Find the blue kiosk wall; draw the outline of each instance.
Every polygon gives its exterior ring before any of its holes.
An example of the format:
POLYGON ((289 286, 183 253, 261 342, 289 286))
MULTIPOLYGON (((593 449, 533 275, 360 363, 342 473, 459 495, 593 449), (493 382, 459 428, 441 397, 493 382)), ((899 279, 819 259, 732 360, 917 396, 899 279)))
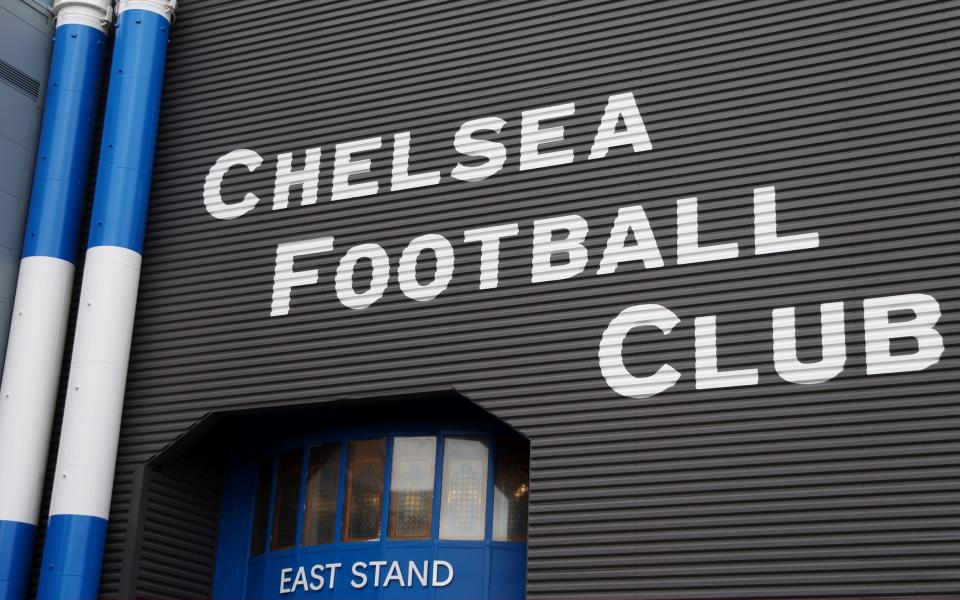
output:
POLYGON ((226 477, 214 582, 214 599, 256 598, 433 599, 523 599, 526 569, 526 513, 529 449, 516 433, 469 426, 385 426, 335 430, 262 445, 236 439, 226 477), (419 501, 421 505, 414 535, 396 528, 419 501), (329 527, 317 527, 317 520, 329 520, 329 527))

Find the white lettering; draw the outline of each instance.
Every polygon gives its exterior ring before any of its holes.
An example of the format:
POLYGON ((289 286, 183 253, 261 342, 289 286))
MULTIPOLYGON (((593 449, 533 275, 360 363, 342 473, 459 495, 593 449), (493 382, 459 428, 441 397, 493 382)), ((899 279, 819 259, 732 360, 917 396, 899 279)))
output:
POLYGON ((388 587, 391 582, 395 580, 399 583, 402 588, 408 586, 404 580, 401 568, 397 561, 391 561, 388 571, 383 583, 383 587, 388 587))
POLYGON ((297 257, 331 251, 333 247, 334 237, 324 237, 314 239, 283 243, 277 246, 271 310, 270 317, 281 316, 289 313, 291 294, 294 287, 313 285, 317 283, 319 278, 318 269, 306 269, 298 271, 293 270, 295 260, 297 257))
POLYGON ((601 372, 607 383, 614 391, 623 396, 635 398, 646 398, 660 393, 673 386, 681 375, 670 365, 664 364, 652 375, 645 377, 637 377, 628 371, 623 360, 623 347, 627 334, 634 329, 641 327, 654 327, 668 335, 680 320, 673 312, 662 306, 654 304, 632 306, 620 312, 610 323, 602 335, 598 355, 601 372))
POLYGON ((497 173, 505 163, 507 155, 505 146, 501 143, 472 137, 472 134, 478 131, 492 131, 498 134, 506 123, 502 118, 490 117, 468 121, 462 124, 456 133, 454 139, 455 149, 461 154, 472 157, 482 157, 488 159, 481 165, 469 166, 459 163, 451 170, 451 177, 464 181, 481 181, 497 173))
POLYGON ((413 175, 409 174, 409 164, 410 132, 394 133, 394 143, 391 190, 396 191, 436 185, 440 183, 440 173, 436 171, 423 172, 413 175))
POLYGON ((562 141, 564 134, 564 128, 560 126, 551 127, 540 129, 540 120, 556 119, 574 114, 575 110, 574 102, 525 111, 521 113, 520 171, 571 163, 574 159, 574 152, 570 148, 548 152, 539 152, 539 146, 548 143, 562 141))
POLYGON ((447 288, 452 278, 454 269, 454 254, 452 246, 445 237, 435 234, 427 234, 413 239, 402 252, 398 269, 398 280, 400 288, 407 297, 417 301, 430 301, 447 288), (429 249, 435 254, 436 262, 433 278, 429 283, 422 285, 417 281, 416 270, 418 259, 421 253, 429 249))
POLYGON ((280 575, 280 594, 285 594, 290 593, 294 590, 286 586, 293 581, 290 576, 294 568, 282 568, 280 575))
POLYGON ((843 369, 846 361, 844 319, 844 307, 842 302, 823 303, 820 308, 821 318, 821 360, 810 363, 801 363, 797 357, 797 345, 794 307, 779 308, 772 310, 774 365, 777 372, 785 381, 798 384, 813 384, 822 383, 836 377, 843 369))
POLYGON ((250 173, 255 170, 262 164, 263 158, 254 151, 246 149, 238 149, 230 152, 218 159, 208 173, 205 180, 203 191, 204 204, 209 214, 217 219, 226 220, 234 219, 251 211, 259 203, 259 198, 252 193, 247 193, 241 202, 230 204, 224 203, 221 196, 221 190, 223 179, 232 166, 245 166, 250 173))
POLYGON ((377 244, 369 243, 351 247, 341 259, 336 272, 335 285, 337 297, 344 306, 357 310, 365 309, 381 298, 386 290, 389 278, 389 259, 385 250, 377 244), (353 285, 354 273, 357 263, 364 259, 372 261, 372 274, 369 288, 362 292, 356 292, 353 285))
POLYGON ((719 371, 718 366, 716 334, 716 316, 705 316, 695 318, 694 322, 695 332, 695 348, 696 390, 755 385, 759 382, 757 369, 747 369, 719 371))
POLYGON ((686 264, 736 258, 739 253, 738 244, 734 242, 707 246, 699 245, 698 224, 698 206, 696 197, 678 199, 677 204, 677 264, 686 264))
POLYGON ((597 273, 599 275, 614 273, 621 262, 634 261, 641 261, 646 269, 663 267, 664 263, 656 242, 652 229, 644 211, 640 205, 625 207, 620 209, 612 227, 597 273), (626 247, 627 236, 632 234, 637 244, 626 247))
POLYGON ((313 581, 310 585, 310 591, 319 591, 323 589, 325 583, 322 574, 324 567, 323 565, 316 564, 311 567, 310 574, 313 581))
POLYGON ((373 584, 375 588, 380 586, 380 577, 381 567, 387 564, 387 561, 370 561, 368 564, 375 567, 375 572, 373 584))
POLYGON ((631 145, 634 152, 651 151, 652 145, 638 108, 635 98, 632 92, 610 95, 588 158, 590 160, 602 158, 606 156, 609 149, 616 146, 631 145), (622 118, 625 129, 621 133, 616 132, 617 126, 622 118))
POLYGON ((441 560, 436 560, 433 565, 432 574, 432 583, 433 587, 444 587, 450 584, 454 577, 454 571, 452 566, 449 562, 441 560), (443 566, 447 570, 446 579, 440 581, 438 575, 439 567, 443 566))
POLYGON ((329 574, 329 586, 331 589, 335 586, 335 582, 336 570, 342 566, 342 563, 328 563, 324 565, 329 574))
POLYGON ((777 236, 777 214, 774 185, 754 189, 754 220, 755 254, 759 255, 815 248, 819 245, 819 233, 813 232, 784 236, 777 236))
POLYGON ((534 221, 532 264, 532 283, 565 279, 575 276, 583 271, 588 259, 587 249, 582 245, 588 232, 587 221, 578 215, 568 215, 554 218, 542 219, 534 221), (552 265, 552 257, 556 254, 567 254, 567 264, 552 265), (553 240, 554 231, 567 231, 567 237, 553 240))
POLYGON ((350 198, 377 194, 378 186, 377 180, 351 184, 349 180, 351 176, 371 172, 371 159, 352 160, 353 153, 375 150, 381 148, 381 137, 366 139, 336 144, 332 188, 332 200, 336 201, 350 198))
POLYGON ((498 284, 500 238, 517 236, 520 230, 517 223, 495 226, 464 231, 464 243, 481 242, 480 281, 479 289, 497 288, 498 284))
POLYGON ((292 171, 292 165, 293 153, 285 153, 278 155, 278 163, 275 181, 273 205, 273 211, 287 208, 290 188, 297 185, 302 185, 302 195, 301 206, 311 205, 317 203, 321 148, 310 148, 305 151, 305 164, 303 169, 299 171, 292 171))
POLYGON ((418 581, 419 580, 421 587, 427 587, 428 583, 428 574, 429 572, 428 561, 424 560, 422 564, 423 566, 422 571, 419 570, 417 564, 413 561, 408 561, 408 577, 407 575, 408 585, 412 586, 415 574, 418 581))
POLYGON ((366 567, 366 563, 357 561, 353 565, 351 570, 354 577, 351 581, 351 587, 357 589, 361 589, 366 586, 368 579, 366 575, 363 571, 366 567))
POLYGON ((868 375, 916 371, 924 370, 938 362, 944 350, 943 338, 934 327, 941 315, 939 304, 933 297, 920 293, 864 299, 864 326, 866 369, 868 375), (891 350, 891 339, 915 339, 917 348, 914 353, 894 355, 891 350), (891 312, 908 311, 914 314, 912 319, 890 322, 891 312))
POLYGON ((304 591, 308 591, 308 585, 306 572, 304 567, 301 566, 297 569, 294 581, 291 591, 296 591, 301 585, 304 591))

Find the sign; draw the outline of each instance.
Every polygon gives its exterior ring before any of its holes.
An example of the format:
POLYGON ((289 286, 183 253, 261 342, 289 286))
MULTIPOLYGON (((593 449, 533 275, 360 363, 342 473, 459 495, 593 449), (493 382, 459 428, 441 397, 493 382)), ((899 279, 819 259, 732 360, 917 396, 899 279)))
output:
POLYGON ((454 567, 445 560, 397 561, 372 560, 367 562, 357 561, 350 566, 346 575, 338 577, 338 572, 344 566, 340 562, 281 568, 279 575, 279 591, 281 595, 297 592, 317 592, 336 589, 338 584, 359 590, 369 587, 376 588, 439 588, 449 586, 454 581, 454 567))
MULTIPOLYGON (((668 264, 641 203, 621 207, 609 221, 593 224, 579 214, 548 215, 532 220, 533 237, 529 248, 530 286, 583 276, 602 277, 616 272, 622 263, 640 263, 646 270, 745 258, 740 242, 701 244, 698 197, 676 199, 676 255, 673 264, 668 264), (610 228, 599 266, 588 272, 587 234, 596 227, 610 228)), ((332 286, 342 306, 359 312, 376 305, 390 285, 392 265, 396 265, 396 285, 409 300, 425 304, 440 297, 457 275, 457 253, 450 239, 434 232, 415 236, 398 256, 390 256, 376 240, 351 246, 341 255, 335 273, 295 267, 296 259, 334 251, 334 237, 319 233, 313 238, 278 241, 269 314, 278 319, 291 313, 291 298, 299 288, 320 285, 332 286), (355 289, 355 272, 359 264, 372 265, 372 274, 364 289, 355 289), (421 255, 433 255, 433 273, 425 283, 417 277, 421 255)), ((867 375, 920 371, 938 362, 944 350, 942 336, 934 329, 941 315, 938 300, 920 292, 852 300, 863 308, 867 375), (910 353, 892 353, 891 341, 909 339, 916 349, 910 353), (908 314, 908 319, 892 318, 893 313, 908 314)), ((639 328, 652 328, 667 336, 680 320, 672 310, 659 304, 642 304, 622 309, 597 336, 599 373, 612 390, 625 397, 644 398, 660 394, 676 383, 681 374, 666 362, 653 373, 631 373, 624 364, 623 348, 626 337, 639 328)), ((796 353, 795 306, 775 307, 771 312, 774 369, 784 381, 802 385, 821 383, 838 376, 846 364, 844 314, 850 303, 832 302, 820 305, 823 355, 818 362, 801 363, 796 353)), ((576 113, 575 102, 527 110, 521 113, 519 167, 521 171, 556 167, 575 162, 574 150, 564 147, 563 119, 576 113)), ((507 159, 507 146, 495 139, 507 122, 496 116, 465 121, 452 136, 452 148, 459 155, 449 175, 456 181, 470 183, 496 176, 507 159)), ((609 95, 586 160, 604 159, 611 148, 628 146, 635 154, 654 150, 633 92, 609 95)), ((820 235, 815 231, 783 235, 778 233, 776 187, 766 182, 752 189, 753 234, 753 256, 804 252, 820 247, 820 235)), ((321 149, 305 148, 303 169, 292 170, 294 151, 277 155, 272 210, 307 210, 318 203, 321 149), (292 207, 288 196, 293 186, 302 186, 300 207, 292 207)), ((371 171, 371 160, 361 156, 382 146, 381 137, 339 143, 335 146, 330 203, 383 193, 377 181, 362 178, 371 171)), ((221 221, 242 218, 264 200, 249 192, 238 202, 226 203, 220 190, 231 169, 242 168, 252 172, 260 167, 264 158, 251 149, 236 149, 218 158, 207 173, 203 196, 208 215, 221 221)), ((696 390, 758 385, 757 367, 721 371, 717 358, 717 315, 705 315, 695 318, 696 390)), ((480 245, 479 290, 497 289, 501 240, 519 235, 521 222, 495 224, 462 231, 462 245, 480 245)), ((410 173, 409 158, 412 136, 409 131, 393 134, 391 191, 434 186, 441 182, 440 171, 410 173)))

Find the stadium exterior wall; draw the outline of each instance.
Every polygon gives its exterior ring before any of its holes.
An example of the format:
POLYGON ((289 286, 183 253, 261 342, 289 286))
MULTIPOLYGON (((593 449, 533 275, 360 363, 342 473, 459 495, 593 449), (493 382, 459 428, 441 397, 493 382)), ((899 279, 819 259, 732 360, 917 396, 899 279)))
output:
POLYGON ((226 412, 454 390, 525 434, 531 442, 531 492, 527 592, 529 598, 804 598, 955 597, 960 594, 960 401, 956 132, 957 8, 940 2, 820 1, 605 2, 276 2, 193 0, 182 2, 170 41, 136 319, 101 587, 103 597, 203 597, 210 594, 222 477, 215 461, 156 461, 206 419, 226 412), (502 118, 502 129, 476 135, 505 144, 505 164, 481 182, 451 176, 453 167, 483 164, 458 152, 453 135, 467 120, 502 118), (384 296, 363 309, 345 305, 372 283, 368 261, 359 261, 354 286, 336 286, 336 273, 346 252, 362 244, 379 244, 389 259, 390 273, 384 296), (402 290, 397 276, 404 247, 424 234, 440 234, 453 245, 453 274, 437 296, 427 284, 446 254, 424 260, 402 290), (563 125, 563 139, 539 147, 541 155, 572 147, 573 153, 521 164, 524 114, 546 107, 539 129, 563 125), (279 157, 291 152, 293 173, 319 147, 317 198, 293 186, 285 203, 275 189, 279 157), (481 247, 463 232, 516 223, 516 234, 500 238, 498 283, 481 276, 481 247), (370 157, 372 171, 334 182, 336 147, 380 136, 379 149, 354 153, 354 161, 370 157), (409 173, 440 172, 440 184, 399 190, 393 164, 404 139, 396 132, 410 132, 409 173), (598 152, 604 114, 623 106, 612 135, 639 131, 626 96, 631 96, 647 136, 598 152), (222 171, 221 208, 208 193, 218 159, 243 148, 263 162, 222 171), (576 243, 539 265, 534 257, 586 222, 586 262, 581 271, 576 243), (285 298, 281 244, 312 242, 290 267, 301 276, 285 298), (787 307, 796 307, 797 355, 810 369, 785 367, 787 307), (655 390, 638 382, 668 364, 679 376, 675 383, 655 390), (634 225, 624 243, 645 255, 615 254, 618 213, 634 225), (701 248, 689 247, 693 197, 701 248), (661 321, 640 321, 653 307, 669 311, 661 321), (775 206, 775 239, 764 229, 775 206))

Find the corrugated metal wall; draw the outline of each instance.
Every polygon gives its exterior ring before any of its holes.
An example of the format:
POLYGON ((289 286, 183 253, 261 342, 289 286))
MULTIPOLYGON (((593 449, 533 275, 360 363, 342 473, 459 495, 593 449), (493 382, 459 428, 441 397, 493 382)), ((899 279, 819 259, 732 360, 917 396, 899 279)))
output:
MULTIPOLYGON (((955 2, 797 1, 520 2, 348 1, 334 3, 190 0, 182 4, 171 43, 142 283, 126 403, 103 594, 119 593, 134 470, 211 410, 452 385, 531 437, 533 452, 528 592, 530 597, 737 598, 960 595, 960 443, 957 192, 956 167, 958 7, 955 2), (940 302, 946 351, 937 365, 919 373, 865 376, 861 299, 913 292, 931 294, 940 302), (442 185, 330 203, 329 190, 334 143, 412 130, 415 169, 441 168, 442 185), (630 367, 648 373, 667 359, 683 375, 677 387, 650 399, 627 399, 612 392, 598 371, 597 344, 606 325, 622 308, 643 303, 663 304, 682 318, 671 336, 639 335, 628 346, 630 367), (770 310, 798 305, 804 357, 819 356, 818 305, 843 300, 847 313, 847 369, 827 383, 802 387, 782 381, 772 369, 770 310), (585 273, 564 282, 530 284, 531 220, 572 213, 589 219, 591 259, 585 273), (407 241, 424 233, 445 234, 456 246, 457 267, 451 287, 431 303, 412 302, 397 291, 395 268, 407 241), (520 110, 576 101, 577 115, 562 121, 578 159, 571 165, 520 172, 517 161, 520 110), (337 260, 351 244, 381 243, 393 259, 391 286, 383 300, 363 312, 344 309, 332 292, 337 260), (616 209, 639 203, 647 210, 668 266, 651 271, 629 262, 612 275, 594 275, 616 209), (452 135, 462 121, 485 116, 501 116, 510 156, 503 172, 481 183, 454 182, 452 135), (236 148, 253 148, 267 159, 254 175, 231 174, 233 200, 252 190, 265 200, 254 212, 230 222, 211 219, 202 202, 203 179, 217 157, 236 148), (289 316, 268 318, 276 243, 335 235, 335 251, 302 263, 320 269, 320 284, 296 290, 289 316), (584 161, 609 94, 634 91, 655 149, 637 155, 621 147, 602 160, 584 161), (270 211, 276 154, 318 146, 324 150, 319 203, 270 211), (693 317, 718 314, 721 366, 760 368, 758 386, 695 391, 693 317), (752 189, 776 185, 781 234, 818 231, 820 248, 779 255, 752 256, 752 189), (740 242, 741 259, 676 266, 676 199, 700 197, 701 243, 740 242), (462 244, 463 229, 518 222, 521 235, 503 241, 499 289, 478 290, 478 247, 462 244)), ((165 576, 159 553, 176 554, 182 541, 153 539, 148 530, 137 569, 142 595, 184 597, 202 588, 165 576)), ((387 187, 390 143, 374 156, 374 172, 387 187)), ((149 498, 147 519, 164 520, 164 499, 149 498)))

